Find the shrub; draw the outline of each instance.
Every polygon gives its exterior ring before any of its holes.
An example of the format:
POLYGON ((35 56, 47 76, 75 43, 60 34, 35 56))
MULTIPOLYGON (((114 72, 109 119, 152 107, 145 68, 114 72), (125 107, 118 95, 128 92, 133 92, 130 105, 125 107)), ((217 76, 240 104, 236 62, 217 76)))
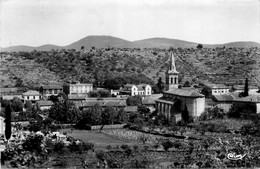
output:
POLYGON ((167 141, 163 141, 162 144, 163 147, 165 151, 168 151, 169 148, 173 147, 174 144, 169 140, 165 140, 167 141))
POLYGON ((119 147, 124 150, 125 150, 129 148, 129 146, 128 145, 124 145, 124 144, 119 147))
POLYGON ((91 130, 91 125, 90 124, 86 124, 86 123, 85 119, 83 119, 79 121, 78 122, 74 127, 77 129, 82 130, 91 130))
POLYGON ((64 148, 65 148, 65 144, 62 142, 56 142, 54 145, 54 150, 55 152, 59 152, 59 153, 63 152, 64 148))

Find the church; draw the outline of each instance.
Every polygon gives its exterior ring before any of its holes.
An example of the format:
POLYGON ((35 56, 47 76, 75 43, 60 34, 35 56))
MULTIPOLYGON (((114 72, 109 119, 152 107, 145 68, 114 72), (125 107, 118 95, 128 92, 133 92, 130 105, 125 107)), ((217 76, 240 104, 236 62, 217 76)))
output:
POLYGON ((163 96, 155 101, 156 103, 156 107, 158 114, 164 114, 167 119, 170 123, 177 123, 178 121, 185 120, 193 119, 198 117, 204 112, 205 108, 205 96, 202 94, 192 89, 178 89, 178 78, 179 72, 176 70, 175 59, 172 51, 170 54, 169 65, 168 69, 166 72, 166 80, 165 85, 166 91, 163 92, 163 96))

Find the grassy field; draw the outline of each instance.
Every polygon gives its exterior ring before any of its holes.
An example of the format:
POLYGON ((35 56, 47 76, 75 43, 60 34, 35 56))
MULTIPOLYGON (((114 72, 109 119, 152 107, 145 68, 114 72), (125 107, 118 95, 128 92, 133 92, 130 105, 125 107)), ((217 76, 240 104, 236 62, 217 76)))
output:
POLYGON ((71 129, 64 129, 59 132, 63 133, 66 132, 68 136, 70 136, 76 139, 78 139, 85 142, 91 142, 95 144, 95 148, 104 148, 109 145, 114 146, 119 146, 123 144, 127 144, 130 145, 134 144, 127 140, 120 138, 120 139, 116 137, 112 136, 102 133, 99 132, 99 130, 93 130, 89 131, 85 130, 75 130, 71 131, 71 129))

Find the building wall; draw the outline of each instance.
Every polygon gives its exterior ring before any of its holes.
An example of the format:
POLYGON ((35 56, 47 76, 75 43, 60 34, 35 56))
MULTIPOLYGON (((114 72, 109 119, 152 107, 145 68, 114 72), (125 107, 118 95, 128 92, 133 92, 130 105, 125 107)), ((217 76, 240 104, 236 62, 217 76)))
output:
POLYGON ((143 95, 151 95, 152 94, 151 91, 152 90, 150 85, 147 85, 145 88, 145 94, 143 95))
POLYGON ((213 88, 212 91, 212 95, 219 95, 229 93, 229 89, 223 89, 213 88))
POLYGON ((185 110, 185 106, 187 106, 187 109, 189 113, 189 116, 194 117, 198 117, 204 112, 205 108, 205 98, 200 98, 184 97, 171 95, 171 100, 175 100, 176 99, 180 100, 180 102, 176 102, 173 104, 160 102, 156 101, 156 107, 159 113, 161 113, 165 115, 168 120, 171 120, 173 114, 177 113, 179 112, 174 112, 177 106, 178 107, 179 105, 180 111, 184 111, 185 110))
POLYGON ((28 100, 40 100, 40 96, 23 96, 23 97, 25 101, 28 100))
POLYGON ((131 96, 139 95, 138 94, 138 88, 136 86, 132 86, 131 91, 131 96))
POLYGON ((69 85, 64 85, 63 88, 64 93, 68 95, 69 94, 86 94, 90 92, 91 91, 93 91, 93 85, 85 84, 67 84, 69 85))
POLYGON ((223 109, 224 113, 225 113, 229 112, 233 104, 232 103, 228 103, 222 102, 223 103, 218 103, 217 106, 218 108, 223 109))

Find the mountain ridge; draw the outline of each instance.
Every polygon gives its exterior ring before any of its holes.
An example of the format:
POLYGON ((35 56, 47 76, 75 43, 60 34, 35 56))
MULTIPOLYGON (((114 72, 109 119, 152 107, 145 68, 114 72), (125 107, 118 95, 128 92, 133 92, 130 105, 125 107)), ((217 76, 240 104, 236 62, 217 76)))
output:
MULTIPOLYGON (((30 52, 34 50, 41 51, 49 51, 53 49, 55 50, 60 49, 73 49, 80 50, 83 45, 86 48, 93 48, 91 47, 100 48, 106 48, 110 47, 121 48, 162 48, 167 49, 171 47, 176 48, 195 48, 199 43, 182 40, 161 37, 157 37, 138 40, 134 41, 130 41, 120 38, 107 35, 90 35, 81 39, 66 46, 60 46, 51 44, 47 44, 36 47, 24 45, 13 46, 4 48, 0 48, 0 52, 6 52, 21 51, 30 52)), ((236 42, 231 42, 220 44, 203 44, 204 47, 212 48, 221 47, 228 47, 226 48, 232 47, 245 48, 256 47, 260 47, 260 43, 252 41, 234 41, 236 42)))

